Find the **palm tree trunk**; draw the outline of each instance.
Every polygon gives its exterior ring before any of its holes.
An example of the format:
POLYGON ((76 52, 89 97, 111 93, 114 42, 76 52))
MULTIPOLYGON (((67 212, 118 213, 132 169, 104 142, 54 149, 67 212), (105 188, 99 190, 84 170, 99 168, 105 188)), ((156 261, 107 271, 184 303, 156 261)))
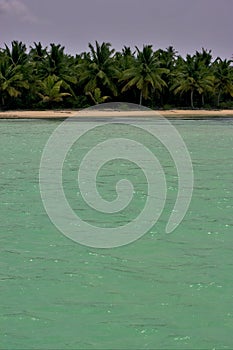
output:
POLYGON ((191 102, 191 108, 194 109, 193 98, 194 91, 192 89, 191 92, 191 96, 190 94, 191 102))
POLYGON ((219 91, 217 98, 217 105, 219 108, 220 103, 221 91, 219 91))
POLYGON ((139 104, 142 105, 142 89, 140 92, 140 100, 139 104))
POLYGON ((162 108, 164 104, 164 96, 163 92, 165 91, 162 91, 160 95, 160 101, 162 108))
POLYGON ((3 94, 2 93, 1 99, 2 107, 4 107, 5 101, 4 96, 3 98, 3 94))
POLYGON ((202 107, 204 107, 205 101, 204 94, 202 94, 202 107))

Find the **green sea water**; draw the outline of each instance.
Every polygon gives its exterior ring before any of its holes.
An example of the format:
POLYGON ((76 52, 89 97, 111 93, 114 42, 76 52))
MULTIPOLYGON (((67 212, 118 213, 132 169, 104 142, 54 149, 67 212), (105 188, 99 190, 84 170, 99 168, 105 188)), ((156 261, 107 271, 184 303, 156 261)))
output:
MULTIPOLYGON (((50 222, 42 203, 39 188, 39 167, 43 149, 50 135, 61 122, 52 120, 0 120, 0 240, 0 349, 220 349, 233 349, 233 119, 214 119, 209 120, 173 120, 172 123, 183 137, 191 156, 194 170, 194 188, 192 201, 185 218, 176 230, 170 234, 165 233, 166 224, 174 205, 178 189, 177 174, 172 160, 162 146, 148 140, 160 160, 166 175, 168 192, 166 206, 157 224, 139 240, 126 246, 110 249, 98 249, 86 247, 69 240, 50 222)), ((116 163, 107 165, 99 175, 99 188, 105 198, 111 200, 114 195, 114 185, 123 172, 135 183, 136 197, 128 213, 130 219, 142 209, 145 198, 144 185, 145 179, 134 165, 116 163)), ((100 226, 124 225, 124 216, 103 217, 89 212, 84 203, 82 208, 75 208, 76 168, 75 162, 88 148, 91 140, 87 138, 69 154, 64 165, 64 191, 76 213, 81 212, 84 219, 100 226)))

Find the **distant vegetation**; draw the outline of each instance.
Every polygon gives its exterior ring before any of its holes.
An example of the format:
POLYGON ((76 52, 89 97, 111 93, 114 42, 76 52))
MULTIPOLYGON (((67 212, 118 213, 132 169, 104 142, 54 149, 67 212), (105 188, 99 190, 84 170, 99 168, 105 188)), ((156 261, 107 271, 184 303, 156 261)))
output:
POLYGON ((142 50, 124 47, 121 52, 116 52, 109 43, 101 43, 89 44, 89 51, 77 54, 73 56, 65 53, 65 49, 60 45, 50 44, 50 48, 42 47, 41 43, 36 43, 28 49, 22 42, 14 41, 10 45, 0 49, 0 109, 5 110, 9 109, 84 108, 94 104, 118 101, 144 104, 151 108, 233 108, 233 70, 232 61, 220 58, 213 60, 211 52, 204 49, 200 52, 196 51, 195 55, 187 55, 185 59, 177 53, 172 46, 165 50, 159 49, 154 51, 151 45, 145 45, 142 50))

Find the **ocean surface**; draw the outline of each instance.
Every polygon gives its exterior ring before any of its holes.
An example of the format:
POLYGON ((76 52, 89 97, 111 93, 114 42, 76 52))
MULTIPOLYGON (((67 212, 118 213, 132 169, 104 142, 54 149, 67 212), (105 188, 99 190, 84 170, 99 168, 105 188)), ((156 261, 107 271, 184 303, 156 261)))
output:
MULTIPOLYGON (((202 349, 233 349, 233 119, 185 120, 171 120, 184 140, 192 159, 194 174, 194 189, 190 206, 181 224, 170 234, 165 233, 166 224, 173 209, 178 191, 178 179, 173 160, 163 146, 142 134, 142 138, 156 154, 165 172, 167 183, 167 198, 164 210, 159 220, 143 237, 132 243, 118 248, 104 249, 91 248, 68 239, 51 222, 42 203, 39 186, 39 170, 42 153, 48 138, 61 122, 57 120, 0 120, 0 127, 0 251, 0 349, 202 349)), ((83 207, 77 206, 77 163, 95 140, 92 136, 83 139, 80 145, 75 145, 64 163, 63 180, 65 193, 73 210, 85 220, 104 228, 125 224, 126 216, 130 221, 140 212, 146 200, 145 177, 134 164, 117 162, 108 164, 99 175, 99 189, 106 200, 114 200, 116 182, 124 175, 134 183, 136 197, 126 215, 110 215, 93 212, 83 202, 83 207)), ((108 129, 102 137, 108 137, 108 129)))

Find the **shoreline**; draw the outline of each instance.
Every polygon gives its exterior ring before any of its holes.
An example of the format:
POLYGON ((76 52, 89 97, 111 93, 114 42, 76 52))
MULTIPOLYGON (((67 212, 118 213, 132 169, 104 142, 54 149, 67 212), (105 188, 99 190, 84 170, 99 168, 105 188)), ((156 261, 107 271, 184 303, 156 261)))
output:
POLYGON ((105 118, 118 117, 155 117, 162 116, 170 118, 189 118, 189 117, 193 119, 197 118, 226 117, 233 117, 233 110, 151 110, 147 111, 143 110, 129 111, 103 110, 95 110, 86 109, 82 110, 69 110, 59 111, 55 110, 33 111, 8 111, 0 112, 0 119, 54 119, 74 117, 82 118, 87 117, 105 118))

